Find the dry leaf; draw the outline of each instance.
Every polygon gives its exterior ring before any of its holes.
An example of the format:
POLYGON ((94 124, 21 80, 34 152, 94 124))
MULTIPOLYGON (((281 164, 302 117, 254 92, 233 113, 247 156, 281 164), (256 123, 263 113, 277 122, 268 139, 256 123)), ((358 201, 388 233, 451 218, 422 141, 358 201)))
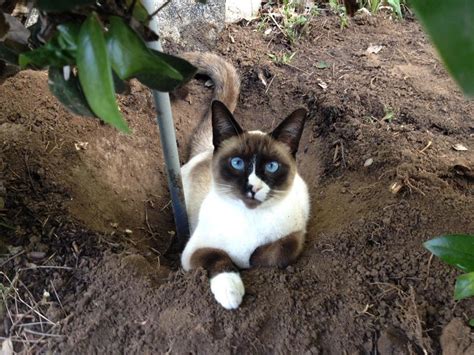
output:
POLYGON ((317 79, 318 83, 319 86, 324 90, 326 90, 328 88, 328 84, 321 80, 322 79, 317 79))
POLYGON ((89 143, 87 142, 76 142, 78 143, 74 143, 75 149, 78 151, 82 150, 86 150, 89 143))
POLYGON ((368 158, 364 163, 364 167, 368 167, 373 164, 373 160, 372 158, 368 158))
POLYGON ((468 149, 467 147, 462 144, 459 143, 454 145, 453 144, 452 148, 457 151, 467 151, 468 149))
POLYGON ((382 50, 383 46, 381 45, 372 45, 373 44, 369 45, 369 46, 366 51, 369 53, 376 54, 380 52, 382 50))
POLYGON ((264 75, 261 69, 258 69, 257 75, 260 80, 265 87, 267 87, 267 83, 264 75))
POLYGON ((13 355, 13 344, 11 338, 6 338, 8 339, 3 340, 0 354, 3 355, 13 355))
POLYGON ((400 191, 403 186, 400 182, 396 182, 392 184, 391 183, 389 190, 394 194, 396 194, 400 191))

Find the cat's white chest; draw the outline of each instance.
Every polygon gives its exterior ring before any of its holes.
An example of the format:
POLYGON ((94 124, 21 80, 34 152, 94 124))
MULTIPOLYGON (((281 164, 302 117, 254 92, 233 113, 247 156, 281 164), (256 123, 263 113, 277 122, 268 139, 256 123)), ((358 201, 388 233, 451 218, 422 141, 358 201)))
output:
POLYGON ((309 203, 306 186, 298 175, 294 186, 285 198, 270 206, 261 206, 255 209, 249 209, 245 207, 242 201, 222 197, 213 190, 205 197, 200 209, 198 223, 182 255, 182 265, 186 271, 190 268, 189 260, 193 252, 200 248, 215 248, 223 250, 228 254, 236 265, 241 268, 248 268, 250 257, 257 247, 279 239, 293 232, 305 229, 309 211, 309 203))

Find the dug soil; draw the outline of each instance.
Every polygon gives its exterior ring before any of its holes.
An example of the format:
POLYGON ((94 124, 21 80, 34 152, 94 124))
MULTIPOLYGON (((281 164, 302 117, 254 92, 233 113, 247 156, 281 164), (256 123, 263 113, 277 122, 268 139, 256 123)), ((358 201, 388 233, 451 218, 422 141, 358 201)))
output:
MULTIPOLYGON (((458 272, 435 259, 422 245, 426 240, 445 233, 474 233, 474 104, 466 100, 451 80, 419 25, 412 20, 397 21, 381 16, 371 17, 361 14, 350 20, 349 27, 341 30, 338 16, 316 16, 303 36, 290 47, 276 26, 271 33, 261 31, 258 22, 228 26, 213 49, 235 65, 241 75, 242 88, 236 115, 245 128, 269 130, 294 109, 303 106, 309 109, 309 118, 298 155, 299 170, 308 183, 313 204, 304 253, 296 263, 284 270, 264 269, 242 271, 247 294, 237 311, 227 311, 214 302, 204 270, 183 273, 175 255, 163 255, 175 234, 152 99, 147 89, 133 82, 131 95, 120 97, 121 108, 134 133, 126 136, 95 120, 68 114, 48 92, 47 73, 24 71, 0 83, 0 214, 2 306, 1 339, 10 338, 15 349, 31 353, 49 351, 64 353, 258 353, 381 354, 429 353, 474 354, 474 336, 466 324, 474 315, 474 300, 453 301, 453 285, 458 272), (284 65, 268 55, 281 56, 285 53, 294 57, 284 65)), ((182 93, 173 100, 176 129, 183 162, 190 133, 208 104, 213 90, 203 80, 190 83, 187 96, 182 93)))

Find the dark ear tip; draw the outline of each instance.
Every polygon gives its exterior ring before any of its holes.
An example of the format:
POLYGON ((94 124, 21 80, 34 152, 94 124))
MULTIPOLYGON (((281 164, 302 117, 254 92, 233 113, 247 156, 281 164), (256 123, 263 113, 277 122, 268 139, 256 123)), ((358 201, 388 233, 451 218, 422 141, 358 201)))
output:
POLYGON ((212 109, 214 109, 219 107, 223 107, 224 106, 225 108, 225 104, 218 100, 213 100, 211 104, 212 109))
POLYGON ((308 114, 308 110, 305 108, 300 108, 296 110, 295 109, 294 114, 295 114, 299 116, 304 116, 302 117, 306 118, 308 114))

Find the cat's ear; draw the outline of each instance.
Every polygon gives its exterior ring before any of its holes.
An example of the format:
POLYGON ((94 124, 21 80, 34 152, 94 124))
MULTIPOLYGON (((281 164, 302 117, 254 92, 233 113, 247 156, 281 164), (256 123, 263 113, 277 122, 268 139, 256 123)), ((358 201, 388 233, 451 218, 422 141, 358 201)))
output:
POLYGON ((270 134, 274 139, 287 145, 290 149, 291 154, 295 156, 298 149, 299 142, 301 138, 304 126, 306 120, 307 110, 303 108, 300 108, 292 113, 285 119, 280 123, 278 127, 273 130, 270 134))
POLYGON ((234 136, 242 134, 243 132, 242 128, 239 125, 234 118, 232 114, 223 103, 217 100, 214 100, 211 105, 212 111, 212 118, 213 140, 213 144, 216 151, 223 141, 234 136))

